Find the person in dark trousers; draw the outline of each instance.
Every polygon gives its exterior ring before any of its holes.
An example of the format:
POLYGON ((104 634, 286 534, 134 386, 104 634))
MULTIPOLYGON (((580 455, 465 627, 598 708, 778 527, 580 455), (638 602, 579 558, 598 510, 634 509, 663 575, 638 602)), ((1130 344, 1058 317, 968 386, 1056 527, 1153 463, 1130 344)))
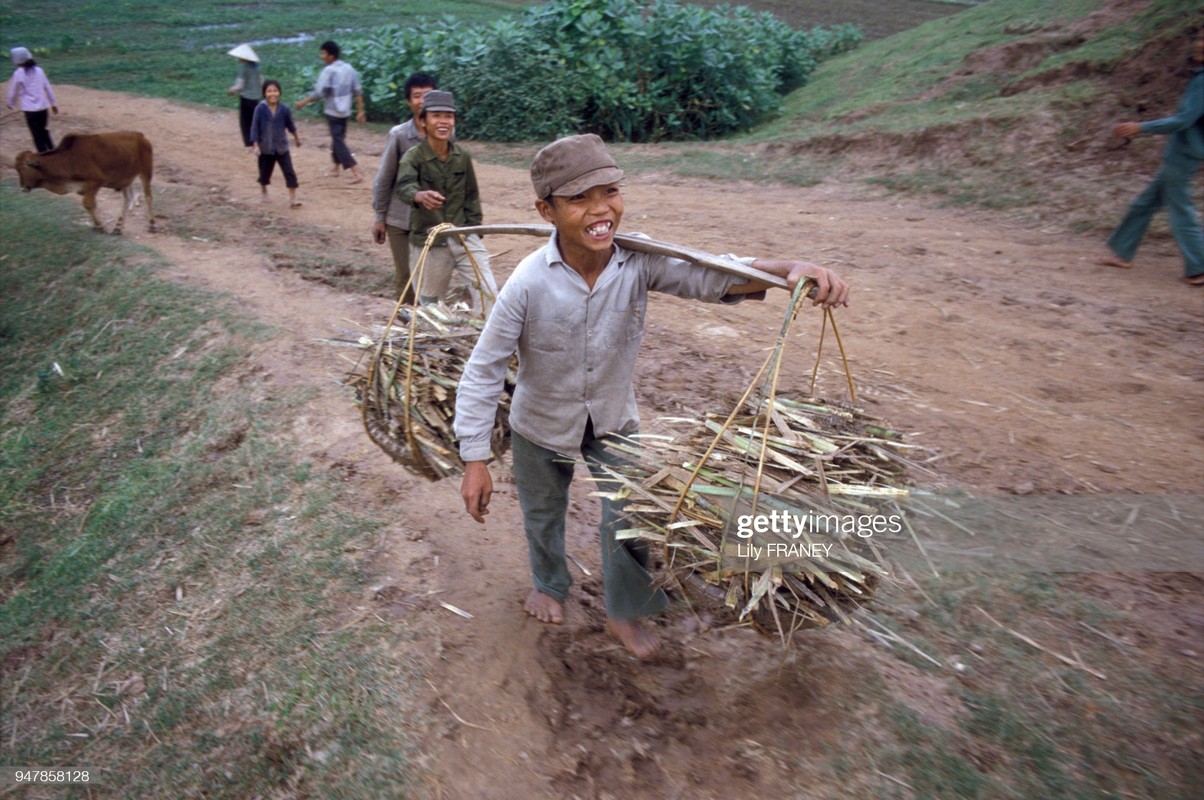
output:
POLYGON ((1191 56, 1196 68, 1180 101, 1177 113, 1173 116, 1144 122, 1128 121, 1114 125, 1113 134, 1128 139, 1144 133, 1167 135, 1161 168, 1145 189, 1133 202, 1122 220, 1107 241, 1109 251, 1099 260, 1103 264, 1127 269, 1133 267, 1133 259, 1154 213, 1166 205, 1173 235, 1184 260, 1185 273, 1181 280, 1192 286, 1204 286, 1204 233, 1191 197, 1191 184, 1204 158, 1204 29, 1194 35, 1191 56))
MULTIPOLYGON (((639 421, 633 383, 650 291, 711 302, 737 302, 744 295, 764 294, 769 284, 669 257, 628 250, 614 241, 625 209, 619 185, 623 175, 599 137, 588 134, 559 139, 538 152, 530 168, 538 213, 555 228, 546 245, 522 260, 504 285, 466 366, 457 390, 454 425, 465 470, 460 491, 467 514, 484 524, 494 488, 487 463, 498 403, 513 354, 518 353, 518 371, 510 414, 513 474, 523 518, 534 585, 525 602, 524 611, 543 623, 561 624, 571 580, 565 554, 566 513, 575 460, 583 458, 597 482, 606 486, 606 466, 623 462, 623 439, 638 432, 639 421)), ((635 657, 649 659, 659 650, 659 639, 640 619, 662 611, 668 600, 649 575, 647 547, 616 535, 624 526, 622 498, 603 494, 600 536, 608 631, 635 657)), ((808 276, 817 282, 814 302, 829 307, 847 304, 848 285, 832 271, 804 261, 743 258, 740 262, 784 279, 792 289, 808 276)))
POLYGON ((52 87, 44 71, 36 63, 30 51, 23 47, 15 47, 10 51, 13 63, 16 67, 9 85, 7 103, 8 109, 18 109, 23 112, 37 152, 46 152, 55 148, 47 127, 49 113, 58 114, 57 101, 52 87))
POLYGON ((423 72, 416 72, 406 79, 403 89, 412 118, 390 129, 373 185, 372 204, 375 218, 372 228, 373 239, 378 245, 388 242, 394 266, 394 295, 409 305, 415 302, 415 287, 405 288, 410 283, 409 250, 411 207, 395 196, 399 162, 405 154, 425 138, 425 129, 420 118, 424 96, 430 91, 438 88, 435 77, 423 72))
POLYGON ((319 99, 323 101, 323 113, 328 123, 332 141, 331 154, 334 166, 330 176, 338 176, 340 169, 350 171, 353 177, 352 183, 363 181, 356 162, 345 141, 347 122, 351 115, 353 99, 356 110, 356 121, 362 124, 366 121, 360 80, 357 72, 351 65, 341 60, 339 44, 327 40, 320 47, 320 58, 326 66, 320 74, 312 93, 295 104, 295 109, 299 111, 312 102, 319 99))
POLYGON ((227 90, 227 95, 239 95, 239 113, 240 129, 245 147, 251 148, 250 129, 255 110, 261 101, 264 81, 261 73, 259 57, 249 45, 241 44, 226 53, 238 59, 240 64, 239 73, 234 83, 227 90))
POLYGON ((301 147, 301 140, 288 106, 279 102, 282 92, 280 84, 274 80, 266 80, 263 85, 264 98, 255 110, 250 133, 253 150, 258 158, 259 176, 263 201, 268 200, 268 187, 274 167, 278 162, 284 176, 290 199, 290 207, 297 208, 301 206, 301 202, 297 200, 296 193, 299 183, 292 163, 288 142, 288 133, 292 133, 296 146, 301 147))

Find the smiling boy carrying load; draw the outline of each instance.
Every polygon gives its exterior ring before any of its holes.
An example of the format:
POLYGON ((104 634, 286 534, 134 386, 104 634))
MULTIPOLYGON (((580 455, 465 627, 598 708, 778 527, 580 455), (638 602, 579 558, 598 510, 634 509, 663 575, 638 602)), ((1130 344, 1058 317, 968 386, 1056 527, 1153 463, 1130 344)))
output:
MULTIPOLYGON (((511 356, 518 352, 519 368, 510 414, 514 476, 524 521, 534 585, 523 608, 544 623, 561 624, 571 580, 564 555, 565 517, 575 458, 582 455, 596 482, 606 478, 603 466, 623 462, 611 444, 639 430, 633 382, 649 290, 710 302, 737 302, 741 295, 763 293, 770 285, 664 256, 634 252, 614 241, 624 209, 619 183, 623 176, 598 136, 589 134, 562 138, 540 150, 530 168, 537 210, 556 230, 544 246, 524 259, 507 281, 466 366, 457 393, 455 428, 466 469, 460 490, 469 516, 483 524, 493 490, 487 462, 497 403, 511 356)), ((668 600, 649 575, 647 549, 638 542, 614 538, 622 526, 623 501, 603 497, 600 533, 608 631, 638 658, 649 659, 660 647, 659 639, 638 620, 664 609, 668 600)), ((816 281, 815 303, 828 307, 847 304, 848 285, 830 270, 802 261, 739 259, 744 263, 786 280, 792 289, 807 276, 816 281)))

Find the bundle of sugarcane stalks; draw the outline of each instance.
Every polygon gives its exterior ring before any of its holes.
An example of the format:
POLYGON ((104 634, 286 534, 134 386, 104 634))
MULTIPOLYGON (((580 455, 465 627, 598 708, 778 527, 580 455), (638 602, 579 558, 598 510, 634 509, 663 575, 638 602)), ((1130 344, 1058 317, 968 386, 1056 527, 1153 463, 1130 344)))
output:
MULTIPOLYGON (((399 306, 391 323, 379 329, 374 336, 363 336, 358 345, 374 351, 366 369, 352 374, 348 382, 354 387, 366 431, 372 440, 398 463, 433 480, 461 473, 464 468, 457 452, 452 425, 457 384, 485 321, 465 310, 436 304, 417 307, 399 306)), ((505 390, 500 400, 492 440, 493 456, 500 456, 509 446, 508 412, 515 377, 513 368, 507 375, 505 390)))
POLYGON ((813 398, 801 401, 779 397, 744 401, 736 413, 726 416, 710 413, 659 420, 669 433, 644 436, 630 446, 628 466, 610 471, 612 484, 601 491, 624 498, 630 526, 619 538, 639 538, 661 550, 662 582, 721 624, 750 620, 759 631, 788 639, 795 631, 848 621, 848 615, 868 601, 889 570, 881 550, 883 533, 898 533, 905 523, 896 501, 906 495, 907 444, 880 421, 851 405, 840 405, 813 398))
MULTIPOLYGON (((602 491, 626 500, 632 527, 620 534, 661 547, 662 582, 721 623, 750 621, 759 631, 789 640, 796 631, 845 621, 872 596, 880 580, 891 573, 875 537, 911 529, 896 501, 906 496, 907 451, 912 448, 884 423, 852 405, 836 404, 810 397, 803 402, 776 395, 786 339, 809 287, 798 286, 777 341, 751 384, 726 417, 712 413, 661 420, 675 434, 643 436, 630 448, 628 466, 610 471, 612 485, 602 491)), ((838 339, 834 319, 827 310, 820 339, 830 322, 838 339)), ((855 390, 845 361, 851 397, 855 390)))

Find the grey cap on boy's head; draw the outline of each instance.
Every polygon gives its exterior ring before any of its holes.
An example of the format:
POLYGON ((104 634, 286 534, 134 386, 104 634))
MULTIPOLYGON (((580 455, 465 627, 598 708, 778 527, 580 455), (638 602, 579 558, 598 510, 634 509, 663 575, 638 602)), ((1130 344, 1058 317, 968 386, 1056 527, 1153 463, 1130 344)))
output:
POLYGON ((10 50, 10 52, 13 64, 19 66, 32 59, 32 54, 26 47, 15 47, 10 50))
POLYGON ((625 175, 610 155, 600 137, 595 134, 584 134, 562 138, 542 148, 536 155, 530 167, 531 180, 538 198, 543 199, 551 195, 570 196, 578 194, 592 187, 619 182, 625 175))
POLYGON ((454 97, 451 92, 439 90, 430 90, 423 97, 422 113, 433 111, 445 111, 455 113, 456 111, 454 97))

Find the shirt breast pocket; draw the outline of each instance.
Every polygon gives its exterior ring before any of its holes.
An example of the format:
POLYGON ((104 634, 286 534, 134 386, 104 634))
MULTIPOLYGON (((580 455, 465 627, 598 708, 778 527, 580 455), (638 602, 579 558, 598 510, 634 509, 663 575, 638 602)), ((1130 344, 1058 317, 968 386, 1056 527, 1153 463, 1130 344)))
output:
POLYGON ((638 303, 633 303, 625 309, 608 311, 603 313, 603 322, 605 334, 604 342, 608 348, 621 348, 625 347, 634 340, 638 340, 642 334, 643 328, 643 306, 638 303))

